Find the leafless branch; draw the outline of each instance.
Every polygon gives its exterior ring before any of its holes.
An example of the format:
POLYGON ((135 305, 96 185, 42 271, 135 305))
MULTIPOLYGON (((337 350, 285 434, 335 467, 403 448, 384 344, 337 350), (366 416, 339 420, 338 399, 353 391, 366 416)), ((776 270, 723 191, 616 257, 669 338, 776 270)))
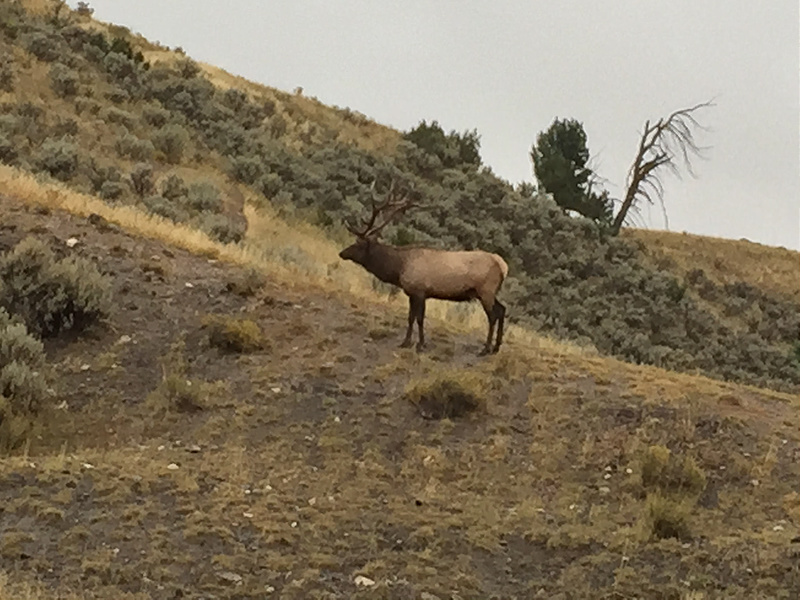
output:
POLYGON ((709 148, 700 146, 695 139, 695 130, 707 130, 696 118, 697 111, 714 105, 711 100, 690 107, 678 110, 652 124, 650 120, 646 121, 641 136, 637 153, 628 173, 626 194, 612 226, 612 232, 618 233, 629 213, 639 202, 645 201, 653 206, 658 201, 668 226, 666 208, 663 200, 664 194, 662 173, 665 168, 680 178, 681 167, 694 177, 691 161, 695 158, 704 158, 704 152, 709 148))

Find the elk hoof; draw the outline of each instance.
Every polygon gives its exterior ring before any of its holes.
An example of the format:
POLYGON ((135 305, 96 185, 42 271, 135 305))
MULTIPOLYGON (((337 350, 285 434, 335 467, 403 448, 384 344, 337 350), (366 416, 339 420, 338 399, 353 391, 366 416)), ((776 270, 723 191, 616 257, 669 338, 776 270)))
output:
POLYGON ((399 347, 402 348, 407 348, 411 346, 412 344, 411 340, 404 340, 400 345, 399 347))
POLYGON ((490 354, 490 348, 484 347, 478 354, 478 356, 485 356, 489 354, 490 354))
POLYGON ((417 352, 419 353, 423 351, 425 346, 424 344, 417 344, 416 349, 417 352))

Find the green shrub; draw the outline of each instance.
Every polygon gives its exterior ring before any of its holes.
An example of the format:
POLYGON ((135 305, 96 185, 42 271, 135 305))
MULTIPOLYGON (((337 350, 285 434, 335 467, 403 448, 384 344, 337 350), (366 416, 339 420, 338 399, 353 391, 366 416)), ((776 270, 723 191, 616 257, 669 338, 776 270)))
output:
POLYGON ((162 196, 156 195, 152 195, 144 198, 143 203, 149 211, 155 214, 171 220, 177 223, 187 220, 188 216, 179 204, 162 196))
POLYGON ((231 175, 238 181, 246 184, 251 185, 258 181, 262 175, 263 168, 259 158, 252 156, 238 156, 231 159, 230 164, 231 175))
POLYGON ((105 200, 116 200, 123 196, 126 190, 126 186, 120 181, 106 181, 101 184, 99 192, 100 197, 105 200))
POLYGON ((188 185, 186 200, 187 204, 191 210, 199 212, 207 211, 213 213, 219 213, 222 209, 223 205, 221 196, 219 190, 212 183, 206 182, 199 182, 188 185))
POLYGON ((130 174, 130 181, 133 191, 141 198, 151 194, 154 188, 153 179, 153 171, 152 166, 146 163, 140 163, 134 167, 130 174))
POLYGON ((75 96, 78 93, 80 80, 78 74, 74 71, 61 63, 56 62, 51 67, 49 73, 50 83, 51 87, 57 96, 64 98, 75 96))
POLYGON ((62 54, 58 38, 51 36, 39 31, 34 31, 27 35, 25 41, 27 50, 37 58, 44 61, 51 62, 57 60, 62 54))
POLYGON ((38 168, 49 173, 52 176, 62 181, 69 181, 75 174, 78 168, 78 149, 76 145, 67 138, 49 139, 45 140, 37 151, 35 161, 38 168))
POLYGON ((237 243, 243 239, 245 234, 245 227, 242 223, 235 221, 226 215, 204 212, 195 219, 197 226, 211 237, 223 243, 237 243))
POLYGON ((17 144, 10 140, 4 133, 0 132, 0 162, 10 165, 14 163, 18 155, 17 144))
POLYGON ((155 127, 163 127, 169 120, 171 113, 160 106, 156 104, 147 104, 142 110, 142 116, 146 123, 155 127))
POLYGON ((207 332, 210 345, 226 352, 241 353, 255 352, 263 348, 264 344, 263 334, 258 324, 249 319, 236 317, 209 315, 203 319, 203 325, 207 332))
POLYGON ((25 128, 24 120, 19 117, 10 113, 0 114, 0 133, 5 134, 10 137, 23 132, 25 128))
POLYGON ((258 179, 256 186, 266 198, 273 199, 281 190, 284 184, 280 176, 275 173, 268 173, 258 179))
POLYGON ((487 387, 481 375, 467 370, 457 369, 432 374, 422 379, 412 379, 405 388, 405 398, 416 406, 422 416, 431 419, 459 418, 483 408, 486 404, 487 387))
POLYGON ((117 151, 121 156, 130 158, 137 161, 147 161, 153 158, 155 151, 153 144, 150 140, 141 139, 129 133, 127 133, 117 140, 115 147, 117 151))
POLYGON ((24 324, 14 321, 5 309, 0 306, 0 448, 7 449, 13 448, 20 444, 31 431, 36 415, 42 408, 48 397, 47 385, 44 377, 45 357, 42 343, 29 334, 24 324))
POLYGON ((59 260, 47 245, 30 236, 0 257, 0 306, 21 317, 30 331, 42 336, 54 336, 65 330, 81 331, 108 313, 110 302, 111 281, 102 275, 91 261, 72 255, 59 260))
POLYGON ((85 167, 85 173, 91 182, 93 191, 96 193, 100 191, 104 183, 109 181, 116 182, 120 182, 122 178, 122 174, 117 166, 113 164, 100 164, 91 156, 85 167))
POLYGON ((175 164, 180 162, 189 139, 189 135, 185 129, 179 125, 173 123, 165 126, 157 130, 152 137, 152 143, 155 148, 163 154, 168 163, 175 164))
POLYGON ((162 180, 159 187, 161 196, 169 200, 175 201, 185 197, 188 193, 188 189, 185 184, 182 178, 173 173, 162 180))
POLYGON ((91 115, 96 115, 100 114, 102 106, 98 101, 92 98, 88 98, 83 96, 80 96, 74 99, 76 113, 80 115, 84 113, 87 113, 91 115))
POLYGON ((14 84, 16 78, 13 59, 9 56, 0 57, 0 91, 11 92, 14 90, 14 84))
POLYGON ((102 118, 109 122, 122 125, 129 129, 133 128, 136 121, 135 115, 128 111, 113 106, 109 106, 103 111, 102 118))

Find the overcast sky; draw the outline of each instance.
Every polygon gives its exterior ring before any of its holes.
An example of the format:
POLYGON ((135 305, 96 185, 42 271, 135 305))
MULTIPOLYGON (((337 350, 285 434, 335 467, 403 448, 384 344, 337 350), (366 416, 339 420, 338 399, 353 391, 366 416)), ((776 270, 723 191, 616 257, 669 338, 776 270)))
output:
MULTIPOLYGON (((800 245, 800 44, 798 0, 616 0, 612 2, 515 0, 467 1, 406 0, 389 2, 374 0, 257 1, 253 0, 91 0, 97 18, 122 25, 171 47, 182 46, 190 56, 264 84, 291 92, 297 85, 323 102, 360 111, 379 122, 405 131, 423 119, 436 120, 447 130, 479 130, 482 158, 496 173, 514 183, 533 179, 529 151, 537 133, 549 127, 555 117, 579 119, 585 128, 596 171, 607 180, 612 196, 621 196, 644 121, 713 98, 717 106, 698 115, 712 130, 699 136, 698 142, 711 146, 706 159, 695 163, 696 178, 667 179, 665 197, 671 230, 738 238, 797 249, 800 245)), ((649 228, 665 228, 660 208, 642 213, 649 228)))

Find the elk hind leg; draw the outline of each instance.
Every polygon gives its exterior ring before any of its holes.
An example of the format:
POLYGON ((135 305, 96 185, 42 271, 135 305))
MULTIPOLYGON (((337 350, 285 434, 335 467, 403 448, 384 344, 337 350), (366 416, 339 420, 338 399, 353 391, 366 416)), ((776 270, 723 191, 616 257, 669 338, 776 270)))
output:
POLYGON ((490 353, 492 347, 491 345, 494 334, 496 321, 497 321, 497 314, 495 308, 495 303, 494 299, 487 299, 481 298, 481 303, 487 316, 489 329, 485 345, 479 355, 485 355, 490 353))
POLYGON ((506 312, 506 308, 503 304, 496 300, 492 310, 495 315, 495 319, 497 323, 497 336, 495 345, 492 351, 493 353, 497 353, 502 342, 504 327, 504 321, 506 312))

